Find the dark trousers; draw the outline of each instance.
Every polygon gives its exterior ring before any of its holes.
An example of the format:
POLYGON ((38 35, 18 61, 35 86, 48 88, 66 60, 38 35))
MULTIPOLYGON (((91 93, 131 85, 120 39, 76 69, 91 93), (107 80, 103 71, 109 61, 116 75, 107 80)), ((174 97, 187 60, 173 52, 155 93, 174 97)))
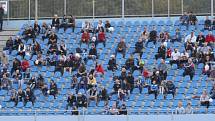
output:
POLYGON ((0 32, 3 28, 3 19, 0 19, 0 32))

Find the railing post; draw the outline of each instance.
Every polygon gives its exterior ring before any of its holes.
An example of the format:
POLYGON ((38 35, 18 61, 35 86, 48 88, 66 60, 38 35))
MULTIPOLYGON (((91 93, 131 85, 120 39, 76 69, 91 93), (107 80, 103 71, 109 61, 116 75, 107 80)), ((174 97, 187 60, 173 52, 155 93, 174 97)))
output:
POLYGON ((67 13, 66 8, 67 10, 67 6, 66 3, 67 5, 67 0, 64 0, 64 15, 68 14, 67 13))
POLYGON ((36 118, 36 113, 37 113, 35 109, 34 114, 34 121, 38 120, 36 119, 37 117, 36 118))
POLYGON ((183 4, 183 0, 181 0, 181 12, 182 16, 184 12, 183 6, 184 2, 183 4))
POLYGON ((8 0, 7 7, 7 24, 9 24, 9 19, 10 15, 9 11, 10 12, 9 8, 10 6, 9 7, 10 0, 8 0))
POLYGON ((173 121, 174 119, 173 114, 174 116, 174 112, 172 108, 171 113, 171 120, 173 121))
POLYGON ((214 0, 211 0, 211 17, 213 21, 214 15, 214 0))
POLYGON ((28 0, 29 4, 28 5, 28 13, 29 11, 28 20, 29 24, 30 24, 31 14, 31 0, 28 0))
POLYGON ((93 22, 95 18, 95 0, 93 0, 93 22))
POLYGON ((170 18, 170 0, 168 0, 168 18, 170 18))
POLYGON ((38 0, 35 0, 35 20, 38 20, 38 0))
POLYGON ((124 20, 125 15, 124 11, 125 9, 125 2, 126 1, 122 0, 122 19, 124 20))
POLYGON ((152 18, 154 18, 154 0, 152 0, 152 18))

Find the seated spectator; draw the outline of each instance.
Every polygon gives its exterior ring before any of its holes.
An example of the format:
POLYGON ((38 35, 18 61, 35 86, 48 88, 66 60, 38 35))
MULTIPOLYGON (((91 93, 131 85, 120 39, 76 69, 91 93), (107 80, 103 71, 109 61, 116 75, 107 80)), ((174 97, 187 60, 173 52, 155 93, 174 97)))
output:
POLYGON ((21 63, 16 57, 13 61, 12 69, 11 70, 11 74, 10 72, 11 76, 15 70, 20 70, 21 68, 21 63))
POLYGON ((48 26, 46 22, 44 20, 41 26, 41 27, 40 31, 41 29, 40 33, 42 34, 45 34, 49 27, 48 26))
POLYGON ((102 85, 101 89, 98 94, 98 101, 105 101, 105 104, 108 103, 109 97, 107 89, 103 86, 102 85))
POLYGON ((171 41, 172 42, 174 43, 176 41, 177 42, 181 42, 182 38, 182 36, 180 30, 177 28, 175 31, 174 35, 172 36, 171 41))
POLYGON ((71 27, 72 28, 72 32, 74 32, 75 28, 75 23, 76 25, 75 21, 75 17, 73 15, 69 15, 71 16, 68 16, 68 27, 71 27))
POLYGON ((108 62, 108 67, 107 65, 108 70, 114 71, 117 70, 117 65, 115 57, 115 55, 111 55, 111 58, 108 62))
POLYGON ((180 56, 179 63, 179 68, 182 67, 183 67, 184 63, 187 63, 190 56, 189 55, 189 54, 186 50, 182 52, 180 56))
POLYGON ((25 55, 26 47, 23 43, 20 43, 18 49, 18 55, 21 55, 24 59, 25 55))
POLYGON ((75 104, 76 106, 76 96, 75 95, 71 93, 71 95, 70 93, 67 99, 67 101, 66 110, 68 110, 70 106, 71 109, 75 104))
POLYGON ((89 96, 88 99, 88 105, 90 105, 90 101, 93 100, 96 102, 96 106, 98 106, 98 92, 96 86, 92 86, 94 87, 90 88, 87 92, 89 96))
POLYGON ((64 59, 60 58, 61 59, 57 62, 56 63, 56 64, 54 72, 60 72, 62 76, 64 72, 64 59))
POLYGON ((55 14, 53 19, 52 20, 52 25, 51 26, 57 29, 59 29, 60 25, 60 19, 59 19, 57 14, 55 14))
POLYGON ((6 42, 6 46, 2 49, 5 50, 9 50, 10 53, 13 49, 13 41, 12 37, 9 37, 7 41, 6 42))
POLYGON ((133 55, 129 55, 131 56, 126 60, 125 65, 126 70, 129 70, 133 73, 135 69, 136 71, 137 67, 135 66, 134 59, 133 55))
POLYGON ((155 48, 157 40, 157 32, 155 26, 153 26, 153 30, 151 31, 150 31, 149 35, 149 39, 146 43, 146 47, 147 47, 149 42, 153 42, 154 45, 154 49, 155 48))
POLYGON ((2 67, 6 67, 10 64, 9 63, 8 57, 5 52, 2 52, 0 56, 0 65, 2 65, 2 67))
POLYGON ((126 45, 125 40, 126 39, 122 38, 121 39, 117 46, 115 53, 116 56, 118 52, 122 53, 123 55, 123 59, 125 56, 127 46, 126 45))
POLYGON ((157 71, 158 69, 162 79, 160 80, 166 80, 167 74, 167 69, 168 69, 164 59, 161 59, 161 62, 158 66, 157 71))
POLYGON ((37 55, 37 54, 42 52, 41 49, 41 47, 39 43, 35 41, 34 45, 33 46, 31 51, 33 51, 32 54, 33 55, 37 55))
POLYGON ((60 28, 64 28, 64 31, 67 29, 68 25, 67 21, 68 23, 67 18, 66 14, 65 16, 64 14, 60 24, 60 28))
POLYGON ((176 90, 176 88, 173 82, 171 81, 167 81, 165 85, 164 91, 165 89, 164 94, 165 92, 164 97, 165 100, 167 98, 165 97, 169 94, 172 94, 174 100, 175 96, 176 90))
POLYGON ((188 20, 190 25, 196 25, 197 21, 198 21, 196 16, 195 14, 194 16, 192 11, 189 12, 189 16, 188 20))
POLYGON ((208 94, 207 94, 206 90, 203 90, 202 95, 200 97, 200 102, 201 106, 206 106, 206 114, 208 111, 208 109, 210 105, 209 98, 208 94))
POLYGON ((77 77, 87 76, 86 67, 83 62, 79 67, 77 74, 77 77))
POLYGON ((30 66, 29 62, 27 61, 29 60, 24 59, 21 63, 21 67, 23 72, 25 72, 30 66))
POLYGON ((182 25, 187 26, 189 25, 189 17, 187 13, 188 12, 184 12, 184 14, 180 17, 180 21, 182 25))
POLYGON ((35 32, 32 26, 31 26, 27 28, 26 29, 23 34, 24 37, 22 38, 26 40, 27 43, 28 39, 34 39, 36 36, 35 32))
POLYGON ((209 35, 206 35, 205 42, 206 42, 210 45, 213 45, 214 41, 215 43, 215 38, 211 31, 207 34, 209 35))
POLYGON ((121 106, 119 108, 119 115, 127 115, 127 110, 125 102, 123 102, 121 106))
POLYGON ((107 32, 113 33, 112 32, 114 31, 114 27, 112 27, 109 20, 107 20, 105 24, 106 33, 107 32))
POLYGON ((89 47, 90 36, 89 32, 85 30, 82 34, 80 43, 80 47, 82 43, 86 43, 89 47))
MULTIPOLYGON (((185 43, 189 42, 188 41, 193 44, 197 43, 196 42, 197 37, 195 35, 194 31, 192 31, 191 34, 187 35, 185 38, 185 43)), ((185 47, 186 47, 186 46, 185 45, 185 47)))
POLYGON ((72 115, 79 115, 78 107, 75 105, 73 105, 71 111, 72 109, 72 115))
POLYGON ((45 83, 41 89, 42 93, 44 96, 48 96, 48 91, 49 93, 48 87, 45 83))
POLYGON ((20 70, 16 69, 18 70, 14 70, 16 71, 12 74, 13 79, 14 78, 22 79, 22 72, 21 74, 20 70))
POLYGON ((144 43, 148 41, 149 37, 149 33, 146 26, 145 25, 143 32, 142 32, 140 37, 143 41, 144 43))
POLYGON ((179 51, 178 53, 178 49, 174 49, 173 53, 172 51, 170 63, 172 65, 173 64, 177 64, 178 68, 179 67, 179 63, 180 59, 179 61, 181 55, 179 51))
POLYGON ((189 75, 191 80, 192 80, 195 73, 194 62, 193 64, 192 59, 188 59, 188 63, 185 64, 184 69, 183 76, 188 75, 189 75))
POLYGON ((175 114, 185 114, 185 110, 181 101, 179 101, 178 104, 178 106, 175 110, 175 114))
POLYGON ((77 96, 77 105, 78 109, 80 107, 85 107, 86 108, 88 104, 87 103, 87 97, 83 94, 79 92, 77 96))
POLYGON ((134 77, 131 72, 128 72, 126 79, 127 82, 130 86, 130 91, 132 94, 134 87, 134 77))
POLYGON ((127 97, 125 90, 124 90, 120 88, 118 90, 118 99, 121 101, 125 101, 126 99, 126 95, 127 97))
POLYGON ((106 41, 106 39, 104 31, 100 30, 98 34, 98 38, 96 42, 95 40, 95 46, 99 45, 97 44, 99 43, 103 43, 103 44, 105 48, 106 43, 105 45, 106 41))
POLYGON ((211 21, 208 17, 207 15, 204 23, 204 29, 207 30, 211 30, 211 21))
POLYGON ((54 97, 55 99, 57 94, 58 94, 58 90, 57 85, 53 80, 51 80, 49 92, 49 95, 53 95, 54 97))
POLYGON ((0 89, 9 90, 11 88, 12 84, 11 80, 5 75, 7 74, 3 74, 3 76, 0 80, 0 89))
POLYGON ((21 36, 16 36, 13 44, 13 48, 14 50, 18 50, 18 48, 20 44, 21 42, 22 44, 22 41, 20 37, 21 36))
POLYGON ((89 21, 86 21, 82 23, 82 27, 81 32, 83 33, 85 31, 91 33, 95 32, 94 31, 94 27, 93 26, 89 21))
POLYGON ((172 51, 170 47, 168 47, 166 53, 166 58, 171 58, 172 51))
POLYGON ((53 30, 52 31, 51 26, 46 26, 49 28, 43 28, 42 30, 43 34, 42 32, 43 36, 42 34, 42 40, 45 41, 43 40, 50 38, 48 37, 52 34, 53 30))
POLYGON ((79 83, 78 82, 77 93, 78 91, 78 90, 83 89, 86 91, 88 87, 88 77, 87 76, 83 76, 82 78, 81 76, 79 83))
POLYGON ((205 43, 205 38, 202 32, 199 32, 199 36, 198 34, 196 41, 197 42, 199 46, 203 46, 204 41, 205 43))
POLYGON ((42 57, 42 54, 38 54, 37 57, 37 58, 34 63, 36 66, 40 66, 44 65, 44 61, 42 57))
POLYGON ((154 94, 155 95, 155 99, 157 99, 158 92, 159 92, 158 88, 158 84, 157 86, 155 79, 150 86, 148 88, 148 94, 154 94))
POLYGON ((139 53, 140 55, 140 59, 142 56, 144 47, 143 44, 143 39, 139 38, 137 42, 135 44, 135 51, 132 53, 139 53))
POLYGON ((111 106, 109 113, 110 111, 110 115, 118 115, 119 112, 118 111, 117 102, 114 102, 112 106, 112 108, 111 106))
POLYGON ((112 96, 114 94, 118 94, 118 90, 120 89, 121 85, 120 81, 117 77, 117 80, 116 78, 113 86, 113 89, 110 95, 112 96))
POLYGON ((47 52, 47 54, 51 54, 58 53, 58 48, 57 43, 54 43, 50 45, 49 48, 47 52))
POLYGON ((104 25, 101 19, 100 21, 99 19, 98 24, 96 28, 96 33, 100 31, 104 32, 104 25))
POLYGON ((100 74, 104 75, 105 72, 104 69, 101 64, 96 64, 96 68, 95 69, 96 73, 100 73, 100 74))
POLYGON ((142 78, 142 76, 139 76, 135 81, 135 87, 139 88, 140 95, 142 93, 142 89, 145 88, 149 87, 148 86, 148 85, 145 79, 142 78))
POLYGON ((49 39, 48 44, 56 44, 57 42, 58 36, 53 32, 51 32, 50 36, 49 34, 49 39))
POLYGON ((17 91, 14 89, 11 90, 10 101, 11 101, 15 103, 15 107, 16 106, 18 102, 17 95, 17 91))
POLYGON ((25 98, 25 93, 20 87, 18 90, 17 96, 18 102, 23 102, 25 98))
POLYGON ((38 21, 35 21, 34 24, 34 28, 33 29, 35 33, 35 35, 39 35, 40 33, 41 28, 39 24, 38 25, 38 21))
POLYGON ((95 77, 91 74, 88 76, 88 88, 91 88, 97 85, 97 82, 95 77))
POLYGON ((32 91, 28 86, 25 92, 25 96, 24 103, 26 104, 28 102, 32 102, 33 105, 35 101, 35 97, 32 91))
POLYGON ((191 102, 188 102, 186 108, 185 109, 185 113, 188 114, 193 114, 193 109, 191 105, 191 102))
POLYGON ((213 84, 213 86, 210 91, 210 97, 213 99, 215 99, 215 84, 213 84))
POLYGON ((91 49, 89 51, 88 55, 88 59, 91 59, 96 60, 98 58, 97 51, 97 50, 94 44, 92 44, 91 49))
POLYGON ((156 60, 161 57, 163 59, 167 58, 165 57, 166 55, 165 56, 166 52, 166 48, 163 43, 162 43, 160 47, 159 47, 156 55, 155 56, 156 60))
POLYGON ((36 88, 37 84, 36 86, 36 77, 33 75, 30 79, 27 84, 28 84, 28 86, 32 89, 36 88))

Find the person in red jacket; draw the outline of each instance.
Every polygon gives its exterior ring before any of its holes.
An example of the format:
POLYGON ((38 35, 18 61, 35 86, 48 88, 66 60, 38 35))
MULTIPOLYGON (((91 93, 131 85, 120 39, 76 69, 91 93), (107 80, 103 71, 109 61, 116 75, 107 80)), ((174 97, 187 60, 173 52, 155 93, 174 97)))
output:
POLYGON ((100 30, 102 31, 99 31, 98 35, 98 39, 96 40, 95 45, 97 46, 98 43, 103 43, 103 44, 105 48, 105 46, 106 39, 104 31, 100 30))
POLYGON ((86 43, 88 45, 89 44, 90 36, 89 32, 86 31, 86 29, 82 35, 80 43, 80 47, 82 43, 86 43))
POLYGON ((211 43, 215 42, 215 38, 212 33, 211 30, 206 37, 205 42, 210 43, 211 43))
POLYGON ((21 64, 21 66, 24 73, 30 66, 29 62, 25 59, 24 59, 21 64))
POLYGON ((104 70, 101 64, 96 64, 96 72, 98 73, 102 73, 100 74, 104 75, 104 70))

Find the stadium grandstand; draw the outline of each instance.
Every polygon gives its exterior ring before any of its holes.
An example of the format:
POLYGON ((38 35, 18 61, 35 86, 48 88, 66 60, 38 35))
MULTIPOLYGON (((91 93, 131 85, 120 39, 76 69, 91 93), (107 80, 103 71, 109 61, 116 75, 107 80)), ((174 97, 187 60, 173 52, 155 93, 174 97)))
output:
POLYGON ((109 121, 134 120, 138 121, 145 120, 169 121, 192 120, 214 120, 215 111, 215 25, 214 8, 215 4, 214 0, 0 0, 0 121, 6 120, 29 121, 58 120, 91 121, 100 120, 109 121))

